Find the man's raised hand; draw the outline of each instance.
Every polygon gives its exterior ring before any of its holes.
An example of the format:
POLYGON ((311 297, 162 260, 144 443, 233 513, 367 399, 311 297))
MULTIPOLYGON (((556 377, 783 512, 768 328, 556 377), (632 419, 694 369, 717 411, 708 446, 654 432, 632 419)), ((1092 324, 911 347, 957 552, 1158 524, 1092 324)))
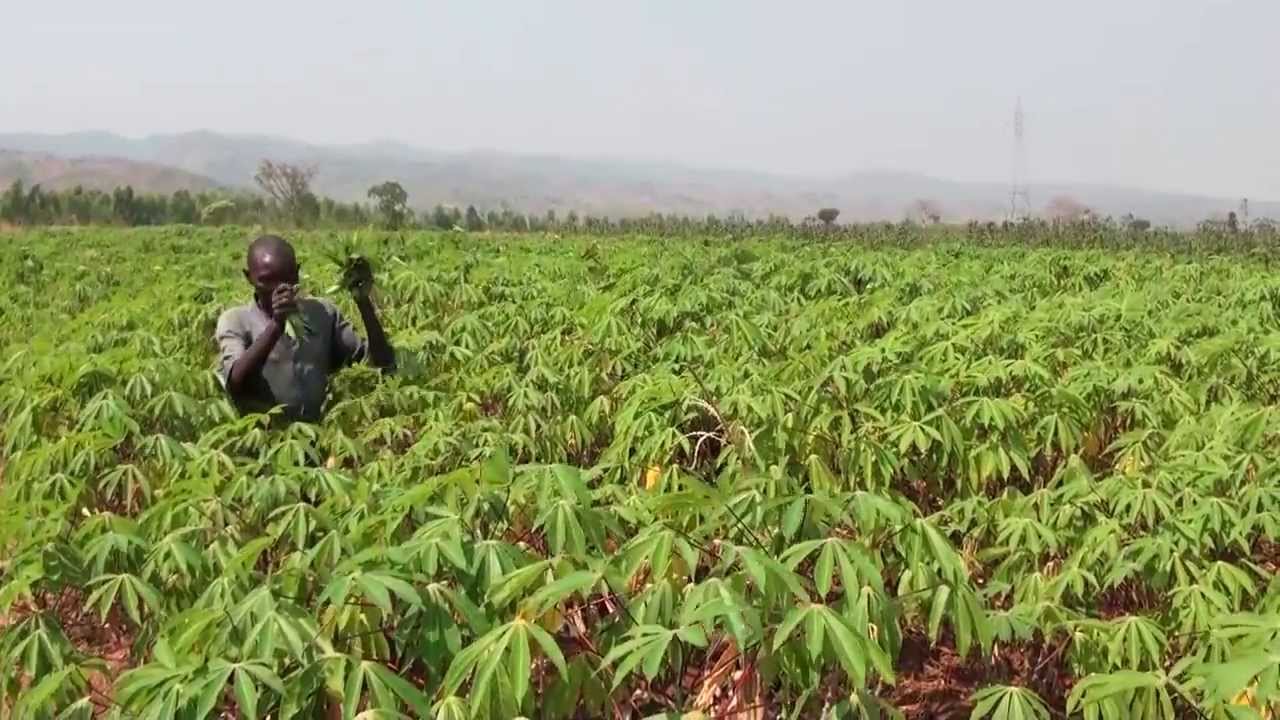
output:
POLYGON ((274 321, 282 325, 286 322, 288 317, 298 311, 296 291, 296 286, 288 284, 280 284, 274 290, 271 297, 271 314, 274 321))
POLYGON ((370 263, 365 258, 358 258, 352 262, 346 272, 348 285, 354 297, 358 300, 368 298, 374 286, 374 277, 370 263))

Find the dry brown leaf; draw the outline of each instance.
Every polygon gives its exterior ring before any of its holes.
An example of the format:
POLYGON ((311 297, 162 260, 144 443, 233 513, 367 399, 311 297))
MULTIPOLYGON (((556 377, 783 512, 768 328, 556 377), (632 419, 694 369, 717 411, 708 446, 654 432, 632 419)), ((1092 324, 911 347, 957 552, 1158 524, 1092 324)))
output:
POLYGON ((694 708, 704 712, 710 710, 715 703, 716 696, 721 684, 732 672, 739 656, 735 643, 729 642, 725 647, 710 670, 704 677, 699 691, 694 701, 694 708))
POLYGON ((759 676, 754 663, 748 663, 744 668, 734 673, 734 680, 731 693, 722 713, 717 713, 715 717, 727 720, 764 720, 765 705, 759 676))

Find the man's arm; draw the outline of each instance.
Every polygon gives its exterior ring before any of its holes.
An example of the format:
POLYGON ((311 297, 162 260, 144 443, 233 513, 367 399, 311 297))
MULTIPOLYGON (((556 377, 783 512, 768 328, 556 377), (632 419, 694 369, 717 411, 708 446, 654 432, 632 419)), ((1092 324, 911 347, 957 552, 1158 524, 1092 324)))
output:
POLYGON ((367 294, 357 294, 355 300, 364 325, 368 339, 368 353, 371 364, 385 371, 394 369, 395 365, 394 351, 386 335, 371 299, 367 294))
POLYGON ((266 362, 270 353, 284 332, 284 324, 273 319, 268 322, 266 330, 255 339, 233 362, 226 376, 226 387, 231 396, 240 396, 250 379, 259 373, 266 362))
POLYGON ((221 347, 223 368, 226 389, 234 398, 242 395, 249 380, 261 371, 274 347, 284 332, 287 316, 296 310, 296 300, 292 286, 282 285, 273 292, 271 317, 264 332, 246 346, 242 334, 237 328, 223 327, 223 320, 219 321, 218 340, 221 347))

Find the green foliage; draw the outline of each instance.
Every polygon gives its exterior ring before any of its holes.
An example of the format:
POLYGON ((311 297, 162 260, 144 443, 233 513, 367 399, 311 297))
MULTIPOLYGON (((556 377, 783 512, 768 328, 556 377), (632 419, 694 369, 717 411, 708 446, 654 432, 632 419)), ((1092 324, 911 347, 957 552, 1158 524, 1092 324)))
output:
POLYGON ((969 720, 1048 720, 1052 716, 1049 709, 1037 694, 1024 688, 1008 686, 992 686, 979 692, 973 697, 974 707, 969 720))
POLYGON ((220 310, 248 292, 237 273, 246 231, 193 227, 132 231, 65 229, 21 233, 0 247, 0 262, 15 273, 0 294, 0 671, 0 710, 24 717, 84 717, 101 701, 89 678, 107 672, 119 717, 312 717, 334 706, 347 717, 481 718, 724 715, 757 706, 769 717, 892 717, 895 693, 914 682, 908 652, 947 652, 976 669, 1039 647, 1041 675, 987 678, 969 702, 973 718, 1261 716, 1280 699, 1280 583, 1273 580, 1280 523, 1275 402, 1280 398, 1280 291, 1265 260, 1121 251, 946 245, 922 248, 800 242, 789 238, 679 245, 658 240, 371 232, 323 263, 328 234, 297 235, 309 286, 345 288, 352 255, 379 258, 380 310, 405 362, 394 377, 355 367, 338 374, 324 424, 281 427, 266 416, 237 417, 213 375, 213 327, 220 310), (120 671, 80 631, 87 622, 122 629, 130 643, 120 671), (1074 678, 1069 688, 1044 684, 1058 673, 1074 678))
POLYGON ((411 214, 408 204, 408 194, 398 182, 392 181, 386 181, 368 188, 367 197, 374 201, 381 216, 386 229, 395 230, 402 228, 411 214))

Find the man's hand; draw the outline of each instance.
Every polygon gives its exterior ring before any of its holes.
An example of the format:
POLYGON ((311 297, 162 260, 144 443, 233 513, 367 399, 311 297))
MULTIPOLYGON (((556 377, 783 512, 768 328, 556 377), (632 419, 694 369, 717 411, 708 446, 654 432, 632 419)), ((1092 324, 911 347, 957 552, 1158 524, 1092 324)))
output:
POLYGON ((374 284, 373 272, 369 262, 363 258, 356 258, 344 272, 346 285, 352 293, 365 326, 368 337, 368 345, 369 357, 373 365, 385 371, 393 370, 395 365, 395 355, 375 310, 371 294, 374 284))
POLYGON ((368 261, 363 258, 359 258, 353 262, 347 273, 349 278, 348 286, 355 299, 359 300, 368 298, 373 288, 374 280, 372 269, 368 261))
POLYGON ((298 312, 295 286, 288 284, 280 284, 272 291, 270 311, 271 320, 266 331, 260 334, 233 363, 228 373, 226 387, 234 397, 244 392, 250 379, 261 371, 278 340, 284 335, 288 320, 293 314, 298 312))
POLYGON ((296 286, 288 284, 281 284, 276 287, 271 296, 271 316, 276 323, 282 326, 286 323, 288 317, 298 311, 296 292, 296 286))

